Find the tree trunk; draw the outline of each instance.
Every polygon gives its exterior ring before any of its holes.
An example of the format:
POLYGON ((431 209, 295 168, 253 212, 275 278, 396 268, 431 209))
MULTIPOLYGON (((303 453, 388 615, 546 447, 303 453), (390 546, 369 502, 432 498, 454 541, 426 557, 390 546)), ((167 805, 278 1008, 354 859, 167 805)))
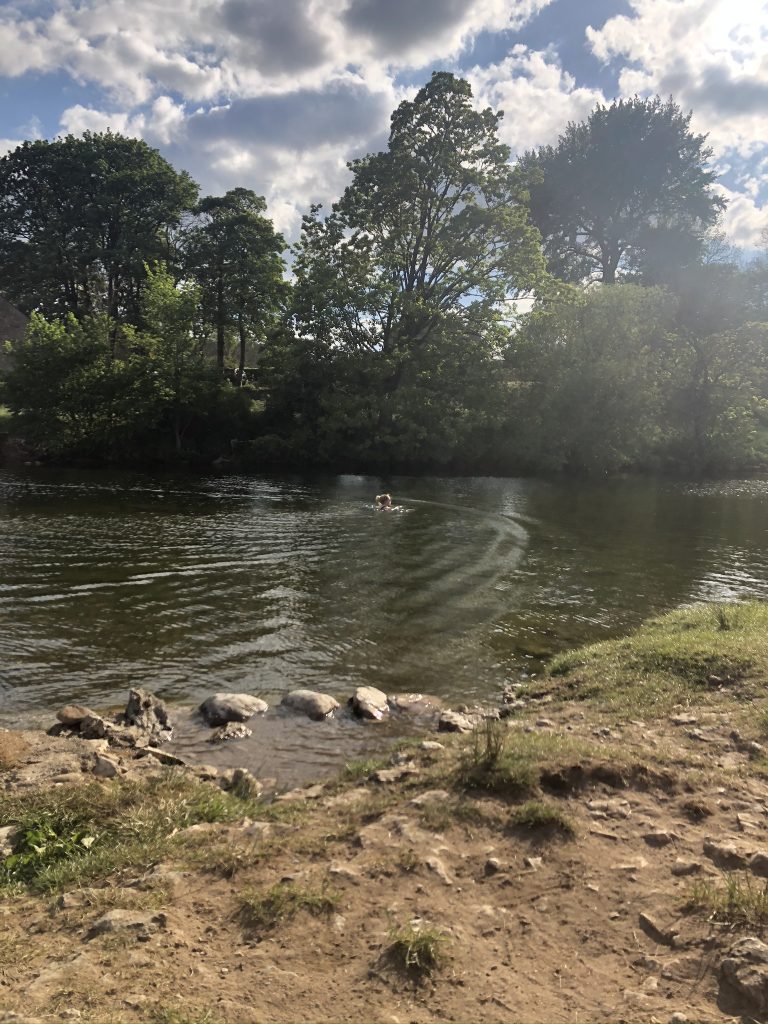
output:
POLYGON ((243 382, 245 362, 246 344, 246 336, 242 307, 239 312, 238 321, 239 345, 239 365, 238 367, 239 383, 241 387, 243 382))

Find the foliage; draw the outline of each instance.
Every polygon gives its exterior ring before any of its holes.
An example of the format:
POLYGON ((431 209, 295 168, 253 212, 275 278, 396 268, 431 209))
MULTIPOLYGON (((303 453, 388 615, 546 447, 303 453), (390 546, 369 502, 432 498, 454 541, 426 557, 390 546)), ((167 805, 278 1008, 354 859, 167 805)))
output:
POLYGON ((768 922, 768 881, 758 882, 747 873, 742 877, 729 873, 725 873, 722 886, 707 880, 694 883, 688 896, 687 909, 707 912, 712 920, 723 922, 732 927, 754 930, 761 934, 768 922))
POLYGON ((342 452, 359 460, 410 459, 414 464, 446 462, 494 422, 498 376, 494 359, 503 341, 507 301, 521 290, 545 284, 537 233, 528 225, 524 191, 508 163, 509 150, 496 138, 500 114, 472 109, 469 83, 441 71, 410 101, 402 102, 393 114, 388 149, 350 163, 353 179, 325 221, 316 207, 306 219, 296 257, 293 313, 297 339, 279 339, 271 360, 292 362, 287 383, 293 394, 274 394, 273 404, 299 416, 299 429, 319 436, 319 455, 342 452), (297 376, 306 394, 295 395, 297 376), (306 393, 307 378, 314 386, 306 393))
POLYGON ((85 132, 82 137, 69 136, 51 141, 27 142, 0 159, 0 292, 25 311, 35 309, 47 316, 106 314, 110 319, 138 324, 139 300, 145 276, 145 264, 169 257, 169 234, 196 199, 197 187, 186 172, 176 172, 159 153, 140 140, 127 138, 118 134, 85 132))
POLYGON ((294 916, 299 910, 304 910, 315 916, 331 913, 338 905, 340 900, 340 894, 332 890, 298 886, 291 883, 279 883, 264 891, 248 889, 241 893, 241 904, 240 917, 245 927, 251 931, 272 928, 282 920, 294 916))
POLYGON ((95 783, 78 787, 43 790, 22 796, 6 796, 0 809, 0 825, 13 825, 17 833, 16 848, 0 868, 0 885, 21 881, 36 891, 53 891, 83 879, 104 878, 118 870, 137 865, 144 867, 168 854, 174 832, 200 821, 232 821, 257 812, 259 805, 253 800, 243 801, 222 792, 218 787, 193 780, 179 772, 168 771, 149 780, 118 781, 107 787, 95 783))
POLYGON ((36 878, 46 866, 54 862, 80 856, 90 850, 96 840, 94 836, 82 829, 64 829, 59 832, 50 820, 42 819, 36 824, 21 831, 14 844, 13 853, 5 858, 0 865, 0 885, 18 881, 29 882, 36 878))
POLYGON ((673 100, 629 98, 615 101, 609 106, 598 105, 585 122, 570 122, 556 144, 525 154, 521 161, 531 192, 532 218, 543 236, 550 267, 556 275, 572 282, 595 277, 612 284, 620 273, 640 271, 647 282, 667 281, 670 271, 699 260, 708 230, 714 225, 726 202, 711 190, 716 174, 705 167, 712 151, 705 146, 705 137, 690 132, 691 114, 685 115, 673 100))
POLYGON ((288 290, 283 278, 284 265, 281 254, 285 248, 285 241, 274 229, 271 221, 265 216, 266 204, 264 198, 245 188, 234 188, 221 197, 206 197, 196 206, 196 222, 186 230, 182 243, 186 265, 201 286, 205 315, 216 328, 217 344, 217 366, 224 368, 226 334, 236 332, 239 344, 238 371, 241 380, 246 360, 246 341, 263 341, 267 329, 275 321, 288 290))
POLYGON ((532 831, 539 830, 558 833, 566 837, 572 837, 575 833, 575 827, 572 820, 558 806, 539 800, 529 800, 515 809, 511 817, 513 824, 532 831))
POLYGON ((390 930, 388 947, 386 953, 387 959, 401 970, 410 975, 420 978, 430 975, 444 964, 449 937, 440 929, 426 925, 422 922, 415 922, 402 927, 394 927, 390 930))

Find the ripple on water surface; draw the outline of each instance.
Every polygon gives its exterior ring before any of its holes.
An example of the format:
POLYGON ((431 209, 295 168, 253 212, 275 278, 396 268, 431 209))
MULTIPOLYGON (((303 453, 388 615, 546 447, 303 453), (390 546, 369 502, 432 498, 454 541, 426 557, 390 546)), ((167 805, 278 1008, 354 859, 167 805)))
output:
POLYGON ((149 686, 171 701, 192 705, 215 690, 250 690, 276 701, 288 689, 303 685, 342 695, 355 685, 372 682, 386 690, 419 690, 461 699, 489 696, 517 671, 538 668, 542 658, 565 646, 621 632, 647 615, 686 601, 768 597, 768 488, 763 480, 694 485, 630 481, 594 485, 513 480, 389 480, 343 477, 322 480, 190 479, 38 473, 0 475, 0 682, 3 720, 21 722, 71 699, 116 706, 131 683, 149 686), (376 512, 371 497, 386 486, 408 510, 405 514, 376 512))

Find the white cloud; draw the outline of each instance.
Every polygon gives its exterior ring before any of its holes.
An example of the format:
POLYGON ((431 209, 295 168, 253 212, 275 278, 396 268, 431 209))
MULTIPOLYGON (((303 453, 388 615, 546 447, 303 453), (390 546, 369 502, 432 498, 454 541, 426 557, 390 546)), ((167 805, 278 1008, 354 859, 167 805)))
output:
POLYGON ((733 191, 721 185, 719 189, 729 203, 723 219, 723 230, 731 243, 748 250, 759 248, 761 244, 761 238, 768 228, 768 210, 757 205, 753 196, 747 193, 733 191))
POLYGON ((605 98, 601 91, 577 86, 574 78, 558 65, 553 55, 537 51, 530 51, 518 44, 506 59, 499 63, 483 68, 475 67, 467 74, 479 103, 504 110, 504 118, 501 124, 500 136, 517 155, 527 149, 555 142, 568 121, 585 118, 597 102, 604 102, 605 98))

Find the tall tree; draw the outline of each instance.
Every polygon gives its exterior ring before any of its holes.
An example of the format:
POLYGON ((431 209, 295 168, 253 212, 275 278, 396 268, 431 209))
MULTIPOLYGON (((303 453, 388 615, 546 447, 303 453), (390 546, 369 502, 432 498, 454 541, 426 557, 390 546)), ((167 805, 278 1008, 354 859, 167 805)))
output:
POLYGON ((569 123, 557 144, 524 154, 519 165, 529 182, 533 220, 541 231, 551 271, 567 281, 595 278, 612 284, 621 272, 640 273, 647 284, 662 282, 673 268, 696 261, 703 250, 707 233, 725 206, 725 200, 711 189, 716 175, 705 166, 711 154, 704 136, 690 132, 690 114, 685 115, 672 100, 634 98, 597 106, 585 122, 569 123))
POLYGON ((25 311, 36 309, 45 314, 59 316, 104 313, 113 321, 138 322, 140 291, 145 278, 145 265, 168 255, 168 233, 195 202, 198 188, 185 172, 176 172, 162 156, 141 140, 126 138, 118 134, 85 132, 83 136, 25 143, 0 160, 0 290, 25 311))
POLYGON ((414 404, 420 405, 420 435, 437 428, 445 413, 444 401, 451 392, 451 417, 464 426, 484 414, 483 403, 471 411, 461 396, 461 381, 466 369, 462 353, 472 349, 480 367, 490 365, 499 345, 499 330, 514 296, 541 283, 545 275, 538 232, 529 224, 525 193, 509 164, 509 150, 496 137, 501 113, 474 109, 468 82, 438 71, 412 100, 401 103, 392 116, 388 149, 351 162, 352 181, 328 218, 321 221, 317 207, 305 220, 295 264, 294 315, 300 337, 313 339, 312 357, 335 361, 338 372, 350 376, 335 381, 336 396, 330 396, 325 420, 349 398, 342 418, 348 435, 376 436, 391 452, 411 445, 414 404), (364 409, 354 398, 366 391, 364 409))
POLYGON ((234 188, 221 197, 205 197, 196 208, 197 220, 187 232, 184 242, 187 265, 201 285, 205 307, 217 330, 217 364, 221 369, 224 365, 226 334, 231 330, 236 332, 239 345, 239 371, 241 380, 245 364, 247 340, 262 339, 281 308, 288 291, 283 277, 285 266, 281 255, 287 246, 283 237, 275 231, 271 220, 265 216, 266 204, 264 198, 245 188, 234 188))

